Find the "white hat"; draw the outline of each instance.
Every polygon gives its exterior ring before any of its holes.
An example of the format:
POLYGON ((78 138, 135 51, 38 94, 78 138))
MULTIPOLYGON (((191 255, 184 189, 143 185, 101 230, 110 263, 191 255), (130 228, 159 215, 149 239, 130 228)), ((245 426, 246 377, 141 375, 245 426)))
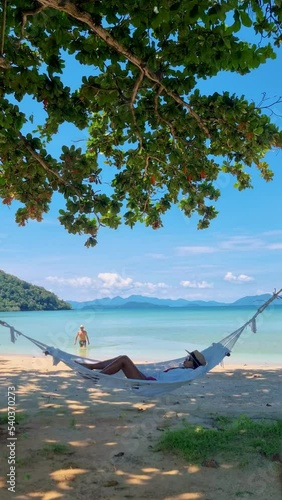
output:
POLYGON ((80 328, 84 328, 84 325, 80 325, 80 328))

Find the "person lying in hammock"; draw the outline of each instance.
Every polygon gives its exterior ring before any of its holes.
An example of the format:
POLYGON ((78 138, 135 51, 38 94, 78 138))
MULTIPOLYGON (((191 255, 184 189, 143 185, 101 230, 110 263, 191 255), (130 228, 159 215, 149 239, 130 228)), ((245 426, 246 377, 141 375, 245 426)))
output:
MULTIPOLYGON (((129 357, 125 355, 121 355, 121 356, 103 361, 95 363, 87 363, 77 362, 80 364, 91 370, 100 370, 101 373, 111 375, 115 374, 121 370, 127 378, 131 379, 150 380, 158 380, 151 376, 147 376, 141 372, 129 357)), ((195 369, 201 366, 205 366, 207 364, 205 358, 199 351, 195 350, 195 351, 189 353, 187 350, 188 355, 181 366, 167 368, 164 372, 167 372, 174 369, 195 369)))

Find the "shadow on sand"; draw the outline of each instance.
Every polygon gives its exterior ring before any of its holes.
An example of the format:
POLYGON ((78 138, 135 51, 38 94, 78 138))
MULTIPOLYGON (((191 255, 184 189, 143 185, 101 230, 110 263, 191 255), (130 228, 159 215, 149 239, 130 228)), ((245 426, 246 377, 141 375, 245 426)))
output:
MULTIPOLYGON (((232 500, 254 498, 261 500, 268 498, 282 499, 281 482, 281 465, 259 457, 255 464, 220 464, 219 468, 208 468, 185 463, 181 457, 156 452, 154 448, 164 429, 180 427, 185 421, 205 426, 212 426, 215 415, 228 416, 246 415, 254 419, 280 420, 282 413, 281 392, 282 370, 258 370, 240 369, 210 373, 202 379, 197 379, 182 389, 156 399, 139 399, 129 392, 117 391, 108 392, 89 383, 61 365, 50 371, 45 369, 39 362, 28 370, 17 368, 15 361, 0 360, 1 415, 7 412, 7 387, 16 387, 16 412, 24 414, 25 418, 16 425, 16 458, 17 474, 16 491, 12 498, 22 500, 37 499, 96 500, 133 499, 192 500, 232 500)), ((8 456, 7 450, 0 457, 0 500, 11 499, 11 493, 7 490, 8 456)), ((7 448, 7 425, 1 424, 0 429, 1 449, 7 448)))

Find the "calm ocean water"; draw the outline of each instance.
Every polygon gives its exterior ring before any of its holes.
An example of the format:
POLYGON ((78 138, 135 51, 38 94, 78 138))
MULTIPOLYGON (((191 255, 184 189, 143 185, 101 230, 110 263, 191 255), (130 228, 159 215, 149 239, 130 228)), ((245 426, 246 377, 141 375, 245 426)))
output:
MULTIPOLYGON (((122 354, 126 354, 136 361, 159 361, 177 358, 185 355, 185 349, 204 348, 215 342, 219 341, 251 318, 255 312, 255 308, 216 307, 216 308, 182 309, 165 309, 74 311, 0 313, 0 320, 7 322, 21 332, 46 344, 51 345, 72 353, 81 354, 94 359, 104 359, 122 354), (88 332, 91 344, 89 348, 83 351, 73 343, 79 324, 83 324, 88 332)), ((257 333, 253 334, 249 328, 244 332, 235 346, 229 363, 249 363, 282 364, 282 308, 269 307, 257 319, 257 333)), ((33 343, 19 336, 15 344, 11 343, 9 329, 0 326, 0 355, 40 355, 41 351, 33 343)))

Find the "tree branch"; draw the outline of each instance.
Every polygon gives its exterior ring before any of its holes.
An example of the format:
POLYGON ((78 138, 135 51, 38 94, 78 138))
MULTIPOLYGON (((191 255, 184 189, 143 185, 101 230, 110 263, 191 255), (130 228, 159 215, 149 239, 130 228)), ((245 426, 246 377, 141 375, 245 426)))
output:
POLYGON ((10 67, 10 66, 6 61, 4 57, 0 56, 0 67, 3 69, 9 69, 10 67))
POLYGON ((138 90, 144 77, 144 72, 141 70, 139 75, 134 85, 132 94, 130 102, 130 106, 133 118, 133 121, 135 126, 141 149, 143 149, 143 143, 137 123, 136 118, 134 106, 134 104, 138 90))
POLYGON ((176 134, 175 130, 171 123, 166 120, 159 114, 158 107, 158 99, 162 92, 162 89, 159 88, 154 98, 154 107, 156 115, 160 121, 164 123, 169 127, 171 135, 172 135, 174 144, 176 146, 177 141, 176 134))
POLYGON ((42 10, 46 8, 46 6, 40 5, 38 7, 32 10, 28 11, 22 11, 22 17, 21 34, 21 38, 24 38, 24 29, 27 21, 27 17, 35 15, 42 11, 42 10))
POLYGON ((267 99, 266 94, 266 92, 263 92, 263 96, 261 100, 256 107, 256 109, 260 109, 260 110, 264 109, 268 109, 271 113, 272 116, 273 114, 276 116, 281 117, 281 115, 275 112, 272 108, 274 105, 282 103, 282 96, 276 97, 278 96, 274 96, 273 98, 268 97, 267 99), (276 101, 272 102, 270 103, 272 104, 265 105, 263 106, 264 103, 274 98, 276 98, 276 101))
MULTIPOLYGON (((55 177, 56 177, 60 184, 62 184, 67 187, 72 189, 73 193, 77 195, 80 201, 84 200, 80 192, 76 190, 74 186, 71 184, 65 181, 58 173, 51 169, 42 157, 42 156, 35 152, 33 148, 30 145, 25 137, 19 131, 19 136, 20 140, 24 146, 30 154, 36 161, 38 163, 43 167, 43 169, 51 175, 55 177)), ((97 213, 93 209, 93 213, 97 220, 99 227, 102 226, 100 219, 97 213)))
POLYGON ((72 188, 76 195, 80 198, 81 198, 81 194, 70 184, 63 179, 62 178, 59 174, 51 169, 42 157, 42 156, 35 152, 33 148, 30 145, 25 137, 19 131, 19 137, 22 143, 27 150, 34 159, 42 166, 44 170, 50 174, 58 179, 59 183, 72 188))
POLYGON ((3 56, 4 52, 5 37, 6 25, 7 7, 7 0, 3 0, 2 16, 1 37, 0 56, 3 56))
POLYGON ((156 73, 150 70, 142 60, 136 56, 109 34, 107 30, 102 27, 95 24, 92 17, 89 13, 80 11, 76 5, 69 0, 39 0, 39 2, 43 8, 52 8, 59 11, 63 11, 75 19, 85 24, 101 39, 110 47, 123 56, 135 66, 151 81, 157 84, 164 93, 172 98, 176 102, 187 109, 196 121, 207 137, 210 137, 209 131, 198 114, 194 111, 192 107, 182 99, 175 93, 166 88, 166 87, 160 80, 156 73))

